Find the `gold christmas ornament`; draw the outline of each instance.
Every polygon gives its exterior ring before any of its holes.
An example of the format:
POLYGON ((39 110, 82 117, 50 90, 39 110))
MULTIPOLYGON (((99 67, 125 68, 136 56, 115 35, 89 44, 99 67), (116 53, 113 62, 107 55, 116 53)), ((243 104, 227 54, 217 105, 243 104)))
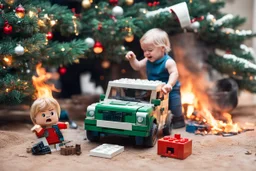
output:
POLYGON ((132 5, 134 2, 134 0, 127 0, 125 1, 127 5, 132 5))
POLYGON ((75 59, 74 62, 74 63, 79 64, 80 62, 80 60, 79 59, 75 59))
POLYGON ((28 14, 28 15, 30 18, 34 17, 38 17, 37 13, 33 11, 29 11, 28 14))
POLYGON ((3 59, 3 60, 7 66, 11 66, 12 64, 12 56, 10 55, 5 55, 3 59))
POLYGON ((101 64, 102 68, 106 69, 110 67, 110 61, 106 60, 104 60, 101 64))
POLYGON ((5 0, 5 1, 8 5, 12 5, 15 1, 16 0, 5 0))
POLYGON ((125 41, 128 42, 132 42, 134 39, 134 35, 133 34, 129 34, 125 37, 125 41))
POLYGON ((121 71, 122 74, 125 74, 126 72, 125 68, 124 70, 123 68, 121 71))
POLYGON ((38 25, 41 27, 45 27, 46 26, 43 20, 39 19, 38 21, 38 25))
POLYGON ((82 3, 82 7, 86 9, 89 8, 90 8, 91 4, 89 0, 83 0, 82 3))

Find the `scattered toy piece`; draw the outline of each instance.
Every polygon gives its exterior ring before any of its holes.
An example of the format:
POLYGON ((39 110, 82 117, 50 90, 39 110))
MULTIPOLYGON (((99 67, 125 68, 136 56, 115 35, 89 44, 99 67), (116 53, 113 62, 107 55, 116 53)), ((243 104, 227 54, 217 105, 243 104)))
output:
POLYGON ((244 154, 249 155, 253 154, 249 151, 248 151, 244 154))
POLYGON ((31 153, 32 151, 31 147, 28 147, 26 150, 27 153, 31 153))
POLYGON ((242 132, 253 131, 255 130, 253 129, 246 128, 245 130, 244 128, 242 132))
POLYGON ((75 148, 73 145, 69 146, 66 145, 65 147, 61 147, 60 154, 63 155, 75 155, 73 154, 80 155, 81 153, 81 148, 80 144, 76 144, 75 148))
POLYGON ((81 145, 80 144, 76 144, 75 148, 76 150, 76 154, 79 155, 82 153, 81 150, 81 145))
POLYGON ((88 155, 93 156, 94 156, 106 158, 111 158, 119 154, 124 151, 124 146, 115 145, 111 144, 103 144, 99 146, 91 150, 90 149, 90 154, 88 155))
POLYGON ((225 137, 233 136, 239 134, 236 132, 229 132, 227 133, 222 133, 222 136, 225 137))

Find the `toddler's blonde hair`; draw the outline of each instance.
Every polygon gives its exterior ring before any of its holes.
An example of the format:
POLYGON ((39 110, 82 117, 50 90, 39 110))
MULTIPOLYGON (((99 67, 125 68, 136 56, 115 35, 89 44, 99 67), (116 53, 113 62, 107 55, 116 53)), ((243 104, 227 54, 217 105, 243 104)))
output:
POLYGON ((167 53, 171 50, 170 45, 170 43, 168 35, 166 32, 158 28, 155 28, 148 30, 142 37, 140 40, 140 43, 143 44, 147 44, 152 43, 154 46, 159 47, 163 47, 165 48, 165 52, 167 53))
POLYGON ((34 101, 34 102, 31 107, 30 112, 30 117, 33 123, 36 124, 36 122, 35 118, 38 113, 41 112, 48 110, 51 108, 55 108, 57 112, 58 117, 60 117, 60 106, 58 102, 54 98, 48 97, 41 97, 34 101))

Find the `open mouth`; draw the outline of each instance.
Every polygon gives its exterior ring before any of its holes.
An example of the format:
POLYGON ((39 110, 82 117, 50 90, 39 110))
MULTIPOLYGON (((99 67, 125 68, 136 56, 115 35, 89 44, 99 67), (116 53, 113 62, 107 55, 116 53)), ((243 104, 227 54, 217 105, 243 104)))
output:
POLYGON ((49 118, 45 121, 47 122, 51 122, 51 119, 49 118))

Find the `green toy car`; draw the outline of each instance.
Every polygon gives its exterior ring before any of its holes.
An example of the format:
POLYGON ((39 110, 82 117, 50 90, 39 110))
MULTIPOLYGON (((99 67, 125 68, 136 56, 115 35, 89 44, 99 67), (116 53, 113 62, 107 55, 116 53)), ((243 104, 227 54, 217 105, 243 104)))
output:
POLYGON ((84 127, 87 134, 87 138, 91 141, 99 141, 101 135, 111 134, 136 137, 135 138, 136 145, 144 145, 148 147, 152 147, 156 144, 158 130, 162 130, 164 135, 170 135, 172 130, 171 121, 171 115, 168 111, 168 95, 164 95, 161 91, 161 87, 166 83, 159 81, 154 81, 135 79, 127 79, 124 78, 119 80, 109 81, 106 95, 100 95, 100 102, 92 104, 88 106, 84 123, 84 127))

